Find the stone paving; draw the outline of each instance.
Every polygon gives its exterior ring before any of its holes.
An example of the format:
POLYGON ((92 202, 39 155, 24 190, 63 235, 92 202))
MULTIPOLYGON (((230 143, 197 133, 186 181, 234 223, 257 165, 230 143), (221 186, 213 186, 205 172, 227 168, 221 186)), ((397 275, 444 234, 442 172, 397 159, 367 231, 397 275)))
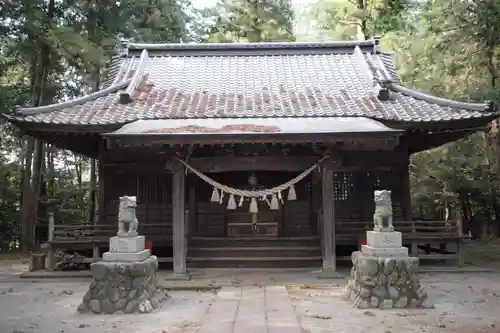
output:
POLYGON ((298 333, 302 332, 293 307, 291 303, 285 286, 275 285, 277 286, 255 287, 223 287, 219 292, 216 301, 212 306, 206 316, 199 333, 298 333))

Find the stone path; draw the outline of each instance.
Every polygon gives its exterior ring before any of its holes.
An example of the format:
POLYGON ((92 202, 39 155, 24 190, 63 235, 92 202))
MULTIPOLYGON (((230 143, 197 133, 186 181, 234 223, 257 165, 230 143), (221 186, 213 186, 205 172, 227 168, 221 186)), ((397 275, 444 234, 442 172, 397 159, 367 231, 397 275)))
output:
POLYGON ((219 292, 216 300, 209 310, 201 328, 200 333, 303 333, 297 319, 294 309, 289 299, 286 287, 282 285, 277 286, 255 287, 223 287, 219 292))

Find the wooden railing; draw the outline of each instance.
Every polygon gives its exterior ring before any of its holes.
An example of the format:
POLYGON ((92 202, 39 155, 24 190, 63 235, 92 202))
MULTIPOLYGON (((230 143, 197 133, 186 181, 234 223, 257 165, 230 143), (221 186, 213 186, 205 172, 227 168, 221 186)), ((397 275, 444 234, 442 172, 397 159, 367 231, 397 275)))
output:
MULTIPOLYGON (((437 260, 445 260, 449 259, 458 260, 459 266, 464 264, 465 247, 464 240, 468 237, 463 235, 460 221, 456 222, 448 221, 394 221, 395 230, 402 232, 403 244, 410 247, 410 254, 422 259, 437 260), (455 248, 451 251, 447 246, 453 243, 455 248)), ((373 222, 356 222, 352 221, 344 222, 341 221, 336 223, 336 245, 357 245, 366 238, 366 230, 373 230, 373 222)), ((343 259, 351 259, 347 257, 343 259)))
MULTIPOLYGON (((54 213, 49 215, 48 234, 49 251, 48 256, 49 260, 48 269, 53 271, 55 267, 54 251, 57 249, 70 249, 79 250, 92 249, 93 254, 91 258, 85 258, 79 262, 86 263, 90 263, 100 259, 100 247, 106 247, 109 243, 109 238, 116 235, 118 224, 59 224, 55 223, 54 213)), ((139 224, 139 234, 145 236, 146 240, 150 241, 154 244, 167 247, 172 245, 172 240, 171 225, 164 223, 151 223, 147 224, 139 224)), ((171 258, 158 258, 162 262, 172 262, 171 258)))

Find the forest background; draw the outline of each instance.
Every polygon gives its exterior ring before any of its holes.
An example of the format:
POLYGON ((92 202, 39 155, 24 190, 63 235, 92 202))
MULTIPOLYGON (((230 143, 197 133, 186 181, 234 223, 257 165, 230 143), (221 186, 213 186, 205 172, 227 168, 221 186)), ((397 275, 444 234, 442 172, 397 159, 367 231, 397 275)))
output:
MULTIPOLYGON (((143 42, 225 42, 320 41, 366 39, 381 35, 383 50, 393 52, 404 86, 443 97, 465 101, 498 101, 500 94, 500 0, 314 0, 294 2, 287 0, 209 0, 123 0, 114 2, 98 0, 8 0, 0 3, 0 112, 7 112, 15 105, 39 106, 67 100, 99 89, 101 79, 106 75, 106 66, 122 38, 143 42)), ((9 124, 0 122, 0 252, 32 249, 38 240, 43 240, 47 221, 47 207, 55 202, 59 203, 60 218, 68 222, 95 222, 98 178, 95 160, 61 150, 29 137, 20 137, 9 124)), ((496 120, 488 129, 454 143, 413 155, 411 161, 412 208, 414 218, 443 220, 454 207, 461 209, 475 236, 485 238, 498 238, 500 231, 500 138, 496 120)))

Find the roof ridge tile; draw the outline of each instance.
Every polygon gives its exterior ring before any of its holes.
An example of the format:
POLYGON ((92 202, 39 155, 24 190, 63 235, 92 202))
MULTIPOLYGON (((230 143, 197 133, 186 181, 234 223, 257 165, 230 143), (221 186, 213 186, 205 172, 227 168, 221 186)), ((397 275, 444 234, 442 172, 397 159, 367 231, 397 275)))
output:
POLYGON ((160 51, 175 50, 240 50, 244 49, 248 50, 279 49, 300 49, 304 48, 308 49, 315 48, 342 48, 359 46, 368 47, 372 47, 375 51, 378 44, 378 39, 372 39, 370 40, 356 40, 338 41, 312 42, 270 42, 248 43, 139 43, 129 42, 126 44, 128 50, 142 50, 144 49, 160 51))

